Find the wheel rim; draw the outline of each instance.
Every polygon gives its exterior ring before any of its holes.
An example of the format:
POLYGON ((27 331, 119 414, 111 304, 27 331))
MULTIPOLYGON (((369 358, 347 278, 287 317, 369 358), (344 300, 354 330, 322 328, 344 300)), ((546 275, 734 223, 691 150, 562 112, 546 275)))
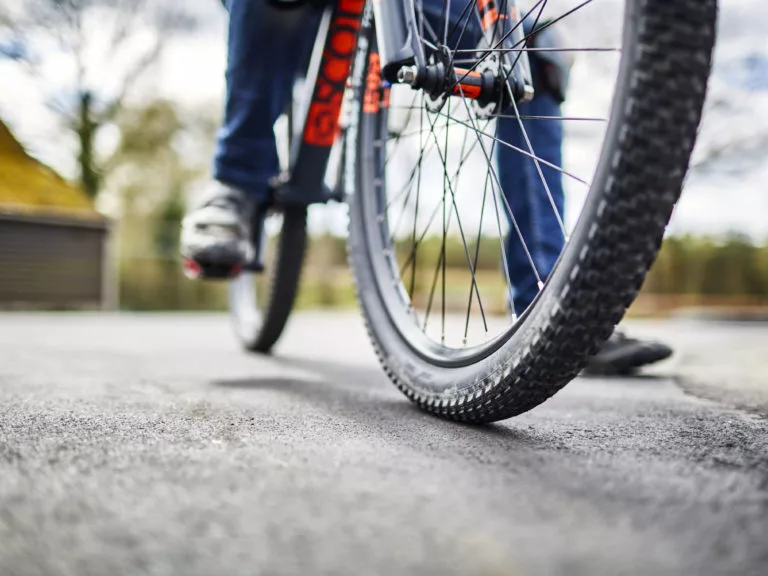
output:
MULTIPOLYGON (((408 87, 394 85, 389 96, 389 107, 375 120, 363 119, 364 141, 373 137, 375 154, 363 181, 381 183, 370 195, 363 192, 362 196, 376 201, 363 202, 366 222, 377 222, 367 236, 376 275, 392 321, 412 348, 436 364, 465 365, 489 354, 510 338, 532 307, 507 321, 490 317, 487 292, 481 284, 491 273, 487 260, 497 258, 496 270, 503 269, 504 299, 512 299, 508 288, 515 283, 510 276, 504 237, 516 233, 535 278, 538 294, 545 287, 547 276, 536 263, 536 250, 529 250, 515 212, 501 184, 498 171, 490 161, 502 145, 527 158, 547 195, 546 201, 556 218, 559 231, 566 239, 576 220, 572 213, 566 222, 559 214, 545 175, 551 171, 584 187, 583 200, 590 181, 566 163, 553 164, 538 153, 525 128, 535 122, 591 126, 605 132, 612 98, 600 102, 600 111, 590 113, 568 104, 558 116, 525 114, 516 102, 492 119, 480 118, 463 96, 449 98, 441 109, 428 110, 422 93, 412 92, 408 87), (515 122, 521 129, 523 145, 516 146, 498 137, 496 130, 487 128, 501 120, 515 122), (460 282, 447 262, 458 255, 449 255, 450 234, 460 239, 456 252, 465 262, 464 278, 460 282), (426 180, 443 181, 439 199, 424 193, 426 180), (465 176, 478 170, 461 170, 476 164, 478 152, 486 162, 479 179, 465 176), (467 188, 477 187, 475 214, 466 209, 467 188), (495 240, 499 246, 496 257, 482 253, 484 244, 495 240), (458 314, 459 307, 452 286, 462 286, 463 314, 458 314), (423 259, 417 248, 432 244, 432 254, 423 259), (431 239, 434 223, 438 231, 437 252, 431 239), (442 173, 440 178, 424 177, 429 171, 442 173), (464 137, 455 137, 457 125, 465 131, 464 137), (397 161, 397 153, 412 162, 397 161), (386 134, 383 138, 382 122, 387 121, 386 134), (489 224, 495 228, 495 234, 487 233, 489 224), (420 284, 428 287, 419 293, 420 284)), ((543 0, 534 4, 527 16, 538 21, 563 22, 589 7, 606 3, 598 0, 560 5, 558 14, 546 11, 556 3, 543 0)), ((614 57, 613 77, 618 73, 621 49, 616 45, 582 47, 566 44, 562 52, 614 57)), ((421 1, 416 0, 417 18, 426 50, 439 49, 444 43, 428 18, 421 16, 421 1)), ((468 19, 444 26, 443 38, 461 34, 468 19)), ((468 57, 473 50, 453 48, 453 57, 463 65, 473 65, 468 57)), ((552 264, 543 267, 551 272, 552 264)))
POLYGON ((229 281, 229 300, 230 314, 235 331, 239 338, 247 343, 253 342, 257 339, 265 318, 266 310, 269 304, 271 275, 275 272, 277 249, 282 231, 284 219, 282 214, 278 212, 272 212, 267 217, 265 224, 266 235, 264 241, 266 242, 264 258, 265 271, 257 273, 246 271, 229 281))
POLYGON ((238 336, 244 340, 252 339, 259 329, 263 321, 263 314, 257 305, 258 289, 255 275, 249 272, 243 272, 229 283, 230 298, 230 310, 234 328, 238 336))

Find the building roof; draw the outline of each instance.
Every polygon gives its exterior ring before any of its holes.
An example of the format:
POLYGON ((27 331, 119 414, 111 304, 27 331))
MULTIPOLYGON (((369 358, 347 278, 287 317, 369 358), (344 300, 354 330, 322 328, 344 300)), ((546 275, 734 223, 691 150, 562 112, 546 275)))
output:
POLYGON ((80 188, 69 183, 53 170, 28 154, 7 126, 0 119, 0 212, 17 212, 29 214, 54 215, 64 215, 92 219, 101 217, 95 210, 92 202, 80 188))

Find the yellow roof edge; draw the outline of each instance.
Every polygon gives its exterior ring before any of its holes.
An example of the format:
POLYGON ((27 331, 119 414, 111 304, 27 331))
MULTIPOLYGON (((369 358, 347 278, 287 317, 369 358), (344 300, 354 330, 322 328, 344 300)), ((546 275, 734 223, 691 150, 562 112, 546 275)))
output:
POLYGON ((0 210, 26 214, 59 215, 93 220, 105 218, 94 209, 93 202, 80 187, 64 178, 53 169, 28 153, 7 125, 0 118, 0 159, 9 164, 10 171, 6 175, 16 182, 15 188, 19 191, 3 198, 0 193, 0 210))
POLYGON ((45 205, 13 204, 0 202, 0 215, 12 215, 54 217, 78 220, 104 222, 110 221, 107 217, 94 209, 72 208, 45 205))

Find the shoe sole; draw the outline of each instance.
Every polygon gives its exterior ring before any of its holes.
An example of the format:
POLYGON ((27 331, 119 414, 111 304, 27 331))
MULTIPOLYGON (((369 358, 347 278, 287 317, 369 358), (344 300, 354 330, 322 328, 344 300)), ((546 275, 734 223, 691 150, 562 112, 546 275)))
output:
POLYGON ((244 264, 242 256, 236 251, 224 246, 213 246, 199 252, 194 257, 184 256, 182 267, 186 276, 191 279, 202 279, 221 280, 234 278, 242 272, 244 264))
POLYGON ((602 376, 621 376, 634 374, 639 368, 657 363, 668 358, 672 355, 672 350, 667 348, 653 348, 644 344, 638 344, 630 349, 623 351, 619 354, 596 357, 590 365, 583 371, 583 375, 602 376))

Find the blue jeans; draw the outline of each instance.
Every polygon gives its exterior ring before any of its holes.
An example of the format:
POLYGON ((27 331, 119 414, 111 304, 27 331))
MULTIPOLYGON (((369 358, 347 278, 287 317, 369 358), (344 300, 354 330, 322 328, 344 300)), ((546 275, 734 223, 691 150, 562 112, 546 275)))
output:
POLYGON ((259 199, 267 197, 267 180, 277 174, 279 165, 273 128, 275 122, 291 99, 295 74, 306 61, 311 50, 320 15, 314 10, 308 21, 305 10, 279 10, 267 5, 266 0, 225 0, 230 15, 224 122, 218 133, 213 170, 213 178, 240 188, 253 197, 259 199))
MULTIPOLYGON (((511 148, 497 144, 497 159, 499 180, 519 231, 515 227, 506 211, 510 227, 506 242, 507 263, 515 312, 520 314, 528 307, 538 293, 538 279, 533 270, 534 264, 541 280, 545 281, 555 264, 564 245, 564 237, 553 204, 561 220, 564 215, 564 195, 561 172, 539 163, 551 197, 551 201, 533 159, 511 148), (525 240, 525 246, 520 237, 525 240)), ((558 167, 562 166, 563 127, 560 120, 531 120, 522 121, 532 149, 537 157, 558 167)), ((521 116, 561 116, 560 104, 548 93, 539 91, 532 101, 517 106, 521 116)), ((527 152, 529 149, 517 120, 507 119, 498 122, 497 135, 499 139, 527 152)))
MULTIPOLYGON (((314 11, 309 19, 305 10, 277 11, 262 0, 225 0, 230 14, 225 117, 219 133, 214 161, 214 178, 243 190, 256 199, 265 198, 267 191, 267 180, 278 172, 278 163, 273 124, 291 100, 293 77, 309 57, 320 15, 314 11)), ((498 175, 504 195, 514 215, 519 234, 506 212, 511 227, 506 243, 508 268, 515 311, 521 314, 538 294, 537 279, 531 264, 532 259, 542 281, 548 276, 563 246, 563 237, 554 212, 533 160, 513 149, 497 144, 498 175), (519 236, 522 235, 531 257, 526 254, 519 236)), ((523 120, 524 126, 536 156, 560 167, 563 134, 561 122, 549 120, 523 120)), ((560 116, 560 105, 546 92, 538 91, 532 102, 518 105, 520 114, 526 116, 560 116)), ((497 137, 527 152, 528 148, 517 120, 504 118, 497 121, 497 137)), ((542 170, 556 208, 562 217, 564 206, 564 193, 559 172, 541 165, 542 170)), ((479 37, 479 29, 472 20, 461 47, 474 47, 479 37)), ((439 16, 443 0, 425 0, 425 13, 439 16)), ((459 17, 465 5, 460 2, 452 2, 453 21, 459 17)), ((436 28, 440 18, 431 16, 436 28)))

